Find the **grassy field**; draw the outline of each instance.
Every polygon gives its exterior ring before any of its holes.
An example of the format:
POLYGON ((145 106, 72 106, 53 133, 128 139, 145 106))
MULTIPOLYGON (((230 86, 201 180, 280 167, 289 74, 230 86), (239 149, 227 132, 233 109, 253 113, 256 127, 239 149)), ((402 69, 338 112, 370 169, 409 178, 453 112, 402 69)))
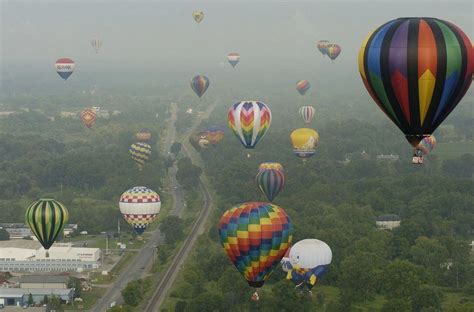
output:
POLYGON ((440 159, 445 159, 456 158, 464 154, 474 154, 474 142, 449 142, 447 143, 439 143, 432 152, 434 156, 435 155, 440 159))

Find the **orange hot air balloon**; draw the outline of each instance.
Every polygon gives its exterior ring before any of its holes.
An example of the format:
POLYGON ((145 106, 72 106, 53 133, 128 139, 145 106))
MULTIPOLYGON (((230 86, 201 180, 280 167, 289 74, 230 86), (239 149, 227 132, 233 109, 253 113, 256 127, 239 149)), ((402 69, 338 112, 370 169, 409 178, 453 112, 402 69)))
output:
POLYGON ((87 128, 91 128, 95 123, 97 116, 97 115, 94 109, 90 108, 86 108, 81 112, 80 117, 83 123, 87 128))

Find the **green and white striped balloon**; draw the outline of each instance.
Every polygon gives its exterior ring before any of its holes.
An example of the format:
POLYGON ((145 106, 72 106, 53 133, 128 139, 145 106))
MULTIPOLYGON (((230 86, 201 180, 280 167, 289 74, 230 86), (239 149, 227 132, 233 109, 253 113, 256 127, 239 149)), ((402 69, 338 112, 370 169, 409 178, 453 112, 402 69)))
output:
POLYGON ((26 222, 29 226, 31 230, 38 240, 47 251, 50 248, 61 232, 64 226, 68 221, 69 217, 69 213, 66 207, 62 204, 53 199, 39 199, 39 200, 31 204, 26 211, 26 222))

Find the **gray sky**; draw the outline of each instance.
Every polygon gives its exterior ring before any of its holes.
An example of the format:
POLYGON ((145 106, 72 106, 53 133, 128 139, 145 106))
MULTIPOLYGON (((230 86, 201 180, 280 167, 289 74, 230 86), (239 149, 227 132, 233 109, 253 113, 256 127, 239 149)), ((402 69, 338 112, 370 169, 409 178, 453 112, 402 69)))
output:
POLYGON ((2 72, 51 70, 56 59, 65 56, 73 58, 77 65, 77 72, 91 70, 105 70, 124 74, 130 71, 149 73, 180 71, 192 73, 213 73, 228 67, 226 60, 227 53, 235 51, 241 53, 241 61, 237 69, 248 74, 269 71, 291 76, 291 81, 336 71, 349 78, 358 77, 357 56, 360 45, 367 34, 381 24, 391 19, 404 16, 430 16, 448 20, 459 26, 473 39, 473 1, 309 1, 196 1, 192 2, 176 1, 45 1, 41 0, 11 1, 1 0, 1 52, 2 72), (314 45, 319 39, 327 39, 342 45, 342 53, 333 65, 321 56, 314 45), (198 26, 191 17, 191 12, 196 9, 204 10, 205 18, 198 26), (90 45, 91 38, 99 38, 105 44, 97 56, 90 45))

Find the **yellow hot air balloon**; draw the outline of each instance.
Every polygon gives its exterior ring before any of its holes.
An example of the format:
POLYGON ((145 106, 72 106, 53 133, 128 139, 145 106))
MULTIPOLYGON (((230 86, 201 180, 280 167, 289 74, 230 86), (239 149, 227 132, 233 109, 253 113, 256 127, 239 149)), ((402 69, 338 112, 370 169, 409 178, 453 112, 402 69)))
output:
POLYGON ((290 134, 290 138, 292 142, 293 150, 296 156, 303 158, 309 158, 315 154, 315 149, 319 141, 319 137, 318 133, 314 130, 309 128, 300 128, 295 130, 290 134))
POLYGON ((194 19, 197 23, 199 23, 203 20, 204 16, 204 13, 202 11, 198 10, 194 11, 193 11, 192 15, 194 19))

